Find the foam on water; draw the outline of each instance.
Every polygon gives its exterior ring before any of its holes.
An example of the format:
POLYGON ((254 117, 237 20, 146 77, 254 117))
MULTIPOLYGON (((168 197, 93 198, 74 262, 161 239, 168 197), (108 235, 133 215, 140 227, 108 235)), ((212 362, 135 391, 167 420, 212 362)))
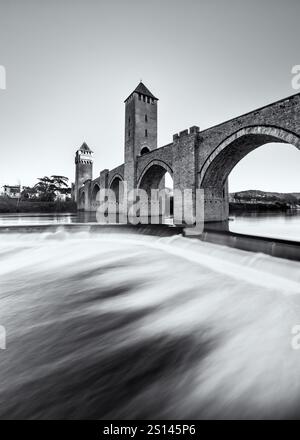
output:
POLYGON ((300 352, 291 348, 291 328, 300 322, 300 264, 263 255, 244 252, 177 236, 164 238, 123 234, 68 233, 62 229, 55 233, 1 235, 0 249, 0 322, 7 330, 7 350, 0 350, 0 418, 269 418, 299 418, 298 401, 300 397, 300 352))

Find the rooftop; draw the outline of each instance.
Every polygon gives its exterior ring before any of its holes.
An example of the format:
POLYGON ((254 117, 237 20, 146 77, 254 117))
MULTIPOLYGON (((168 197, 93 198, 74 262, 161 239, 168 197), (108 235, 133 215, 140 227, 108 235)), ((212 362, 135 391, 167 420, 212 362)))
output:
POLYGON ((125 103, 129 97, 130 95, 131 97, 132 93, 139 93, 148 97, 152 98, 156 100, 158 100, 149 90, 142 82, 140 82, 133 92, 126 98, 125 103))
POLYGON ((20 185, 4 185, 1 187, 5 188, 16 189, 20 189, 20 185))
POLYGON ((81 151, 87 151, 92 152, 92 151, 88 146, 85 141, 79 149, 81 151))

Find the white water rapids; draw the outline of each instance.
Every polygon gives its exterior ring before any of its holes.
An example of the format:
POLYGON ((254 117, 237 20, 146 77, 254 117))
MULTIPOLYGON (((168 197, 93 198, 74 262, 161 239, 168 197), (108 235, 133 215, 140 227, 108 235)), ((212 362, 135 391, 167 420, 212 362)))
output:
POLYGON ((166 238, 126 234, 94 234, 87 232, 69 233, 63 230, 54 233, 0 234, 0 324, 6 328, 6 350, 0 350, 0 418, 127 419, 299 418, 300 384, 300 350, 293 350, 291 328, 300 323, 300 263, 236 250, 175 236, 166 238))

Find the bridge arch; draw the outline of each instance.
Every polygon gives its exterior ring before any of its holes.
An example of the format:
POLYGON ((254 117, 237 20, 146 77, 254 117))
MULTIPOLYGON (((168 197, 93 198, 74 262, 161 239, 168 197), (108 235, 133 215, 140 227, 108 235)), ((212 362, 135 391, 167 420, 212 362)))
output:
POLYGON ((153 160, 147 164, 141 173, 138 182, 138 188, 144 189, 149 192, 153 189, 158 189, 163 181, 163 179, 166 173, 169 173, 173 179, 173 171, 171 167, 165 162, 161 160, 153 160))
POLYGON ((246 155, 265 144, 270 143, 282 143, 291 144, 300 150, 300 137, 296 134, 276 126, 249 126, 241 129, 232 134, 222 141, 207 158, 199 172, 198 187, 204 190, 205 208, 205 221, 220 221, 227 220, 229 215, 229 204, 227 179, 230 173, 233 169, 246 155))
POLYGON ((118 173, 117 173, 113 175, 113 176, 110 180, 108 187, 108 188, 114 192, 115 196, 115 200, 117 204, 121 203, 123 199, 124 195, 124 189, 123 184, 124 180, 122 176, 118 173))
POLYGON ((300 137, 295 134, 280 127, 272 126, 249 126, 239 130, 228 137, 218 145, 215 149, 208 157, 204 163, 199 173, 199 188, 212 188, 223 187, 226 181, 228 176, 237 163, 241 160, 248 154, 259 147, 268 143, 284 143, 291 144, 300 150, 300 137))
POLYGON ((115 184, 115 182, 113 182, 117 179, 119 181, 124 181, 124 180, 123 176, 119 173, 115 173, 109 177, 108 184, 108 188, 111 189, 111 186, 115 184))
POLYGON ((164 223, 165 219, 171 215, 173 210, 172 205, 172 197, 166 190, 166 173, 173 179, 173 170, 166 162, 157 159, 149 162, 144 168, 138 180, 137 188, 145 191, 148 197, 147 204, 147 214, 152 216, 152 221, 159 223, 164 223), (152 199, 151 189, 159 190, 159 197, 152 199))
POLYGON ((97 200, 100 189, 100 185, 97 183, 95 183, 92 189, 91 196, 91 200, 92 206, 96 206, 98 201, 99 200, 97 200))

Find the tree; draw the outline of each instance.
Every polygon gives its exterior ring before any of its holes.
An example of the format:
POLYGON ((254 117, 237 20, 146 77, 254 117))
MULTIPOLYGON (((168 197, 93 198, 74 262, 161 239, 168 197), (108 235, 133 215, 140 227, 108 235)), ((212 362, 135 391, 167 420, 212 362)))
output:
POLYGON ((21 193, 21 200, 24 200, 29 199, 33 197, 36 197, 37 191, 33 186, 33 188, 29 187, 24 187, 22 192, 21 193))
POLYGON ((55 194, 56 186, 53 179, 46 176, 42 177, 44 178, 38 178, 39 182, 36 184, 34 188, 39 192, 39 197, 41 201, 54 201, 55 199, 55 194))
POLYGON ((49 176, 51 177, 45 176, 42 178, 38 178, 39 182, 33 187, 38 191, 40 195, 39 197, 41 201, 55 201, 57 194, 57 192, 62 193, 69 192, 68 183, 69 179, 64 176, 55 175, 49 176))
POLYGON ((51 178, 54 184, 56 185, 57 189, 65 187, 68 187, 68 183, 69 179, 67 177, 63 176, 56 175, 52 175, 51 178))
POLYGON ((297 197, 292 194, 287 194, 285 198, 286 202, 291 205, 297 205, 298 202, 297 197))

